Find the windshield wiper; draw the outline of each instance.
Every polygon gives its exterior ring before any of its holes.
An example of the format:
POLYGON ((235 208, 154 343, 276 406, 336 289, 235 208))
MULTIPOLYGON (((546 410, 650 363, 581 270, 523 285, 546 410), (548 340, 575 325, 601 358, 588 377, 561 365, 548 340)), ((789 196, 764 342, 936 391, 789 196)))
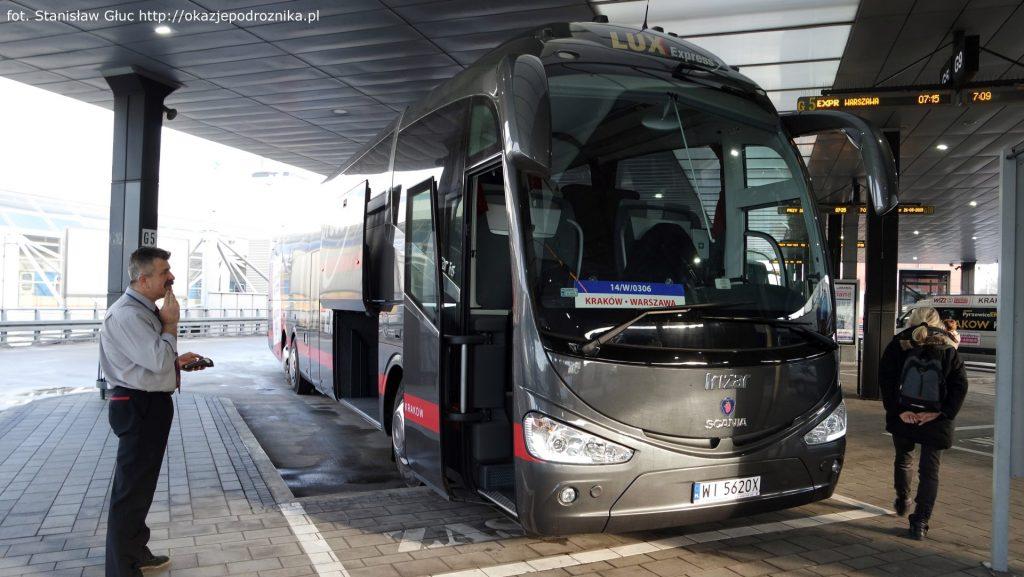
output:
POLYGON ((679 313, 697 309, 718 308, 754 304, 751 302, 731 302, 727 303, 703 303, 652 308, 644 310, 632 319, 616 326, 599 336, 579 347, 579 352, 587 356, 597 353, 601 346, 617 336, 637 322, 649 316, 679 313))
POLYGON ((789 329, 803 336, 807 337, 808 341, 819 346, 828 351, 832 351, 838 349, 838 344, 832 339, 810 328, 809 324, 797 321, 767 317, 710 317, 704 317, 705 320, 709 320, 727 322, 741 322, 763 324, 775 327, 781 327, 789 329))

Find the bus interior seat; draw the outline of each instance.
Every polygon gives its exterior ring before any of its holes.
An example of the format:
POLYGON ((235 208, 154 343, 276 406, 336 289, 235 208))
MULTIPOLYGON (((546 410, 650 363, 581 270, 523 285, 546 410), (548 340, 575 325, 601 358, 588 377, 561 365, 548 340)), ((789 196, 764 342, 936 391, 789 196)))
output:
POLYGON ((632 246, 626 266, 622 274, 623 278, 629 280, 663 283, 682 283, 691 279, 692 264, 698 253, 690 236, 679 223, 661 222, 648 229, 632 246))
POLYGON ((769 284, 769 278, 766 265, 760 262, 747 262, 746 267, 746 273, 747 279, 750 284, 756 284, 765 285, 769 284))
POLYGON ((568 184, 560 189, 573 210, 576 222, 581 226, 587 241, 584 247, 583 266, 580 274, 580 278, 609 278, 614 272, 612 265, 614 249, 613 235, 607 234, 615 226, 615 216, 618 212, 620 203, 639 199, 639 192, 623 189, 599 189, 588 185, 578 184, 568 184))
POLYGON ((504 220, 496 215, 505 213, 503 191, 485 195, 487 207, 486 216, 486 226, 478 226, 476 230, 476 256, 474 260, 476 269, 476 302, 481 309, 490 310, 510 310, 512 305, 512 287, 507 216, 504 220))
POLYGON ((651 243, 662 235, 677 235, 684 244, 680 246, 686 250, 682 257, 691 264, 696 256, 706 260, 709 247, 709 237, 706 230, 702 229, 699 216, 684 206, 675 204, 652 203, 645 201, 623 201, 620 206, 615 218, 615 241, 617 245, 615 253, 615 264, 620 276, 629 266, 632 255, 639 253, 633 246, 638 243, 655 227, 661 224, 670 224, 678 227, 678 231, 664 227, 653 237, 643 244, 647 250, 651 249, 651 243))

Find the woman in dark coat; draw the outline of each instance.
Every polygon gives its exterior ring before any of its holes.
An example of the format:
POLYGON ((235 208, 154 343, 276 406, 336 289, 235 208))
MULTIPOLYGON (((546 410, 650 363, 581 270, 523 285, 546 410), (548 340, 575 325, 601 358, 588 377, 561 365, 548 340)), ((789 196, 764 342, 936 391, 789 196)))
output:
POLYGON ((925 537, 938 489, 938 479, 941 451, 952 447, 954 434, 954 420, 963 403, 968 387, 964 365, 957 352, 953 338, 945 331, 945 326, 934 308, 924 307, 913 310, 909 322, 910 327, 896 335, 884 351, 879 367, 879 384, 886 413, 886 430, 891 433, 896 453, 894 465, 894 484, 897 496, 894 507, 899 515, 903 516, 909 508, 913 451, 916 444, 921 445, 919 468, 919 480, 915 511, 910 517, 910 535, 919 540, 925 537), (905 395, 901 395, 901 381, 904 377, 907 357, 923 354, 941 363, 941 399, 933 409, 915 407, 907 404, 905 395))

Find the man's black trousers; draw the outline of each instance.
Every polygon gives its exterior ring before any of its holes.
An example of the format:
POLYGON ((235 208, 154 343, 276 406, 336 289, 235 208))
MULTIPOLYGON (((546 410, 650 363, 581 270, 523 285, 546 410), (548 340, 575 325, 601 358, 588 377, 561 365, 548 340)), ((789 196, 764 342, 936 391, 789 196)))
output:
POLYGON ((145 522, 152 502, 166 448, 174 410, 170 393, 151 392, 115 387, 109 394, 109 422, 119 441, 110 501, 106 545, 106 577, 137 577, 141 574, 136 564, 153 556, 147 546, 151 532, 145 522))
MULTIPOLYGON (((941 449, 922 444, 918 470, 919 476, 919 483, 916 498, 916 507, 911 519, 925 523, 930 519, 938 491, 941 449)), ((913 440, 894 435, 893 441, 896 452, 894 464, 894 485, 898 498, 906 499, 910 493, 913 458, 915 444, 913 440)))

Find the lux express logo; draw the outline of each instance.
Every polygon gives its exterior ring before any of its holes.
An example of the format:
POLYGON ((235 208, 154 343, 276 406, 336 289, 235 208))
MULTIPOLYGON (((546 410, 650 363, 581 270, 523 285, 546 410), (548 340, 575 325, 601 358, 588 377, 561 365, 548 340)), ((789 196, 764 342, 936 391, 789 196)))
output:
POLYGON ((699 65, 713 70, 719 67, 718 62, 704 55, 669 44, 664 38, 650 34, 642 33, 619 32, 611 31, 610 36, 610 41, 613 48, 648 54, 657 55, 699 65))

